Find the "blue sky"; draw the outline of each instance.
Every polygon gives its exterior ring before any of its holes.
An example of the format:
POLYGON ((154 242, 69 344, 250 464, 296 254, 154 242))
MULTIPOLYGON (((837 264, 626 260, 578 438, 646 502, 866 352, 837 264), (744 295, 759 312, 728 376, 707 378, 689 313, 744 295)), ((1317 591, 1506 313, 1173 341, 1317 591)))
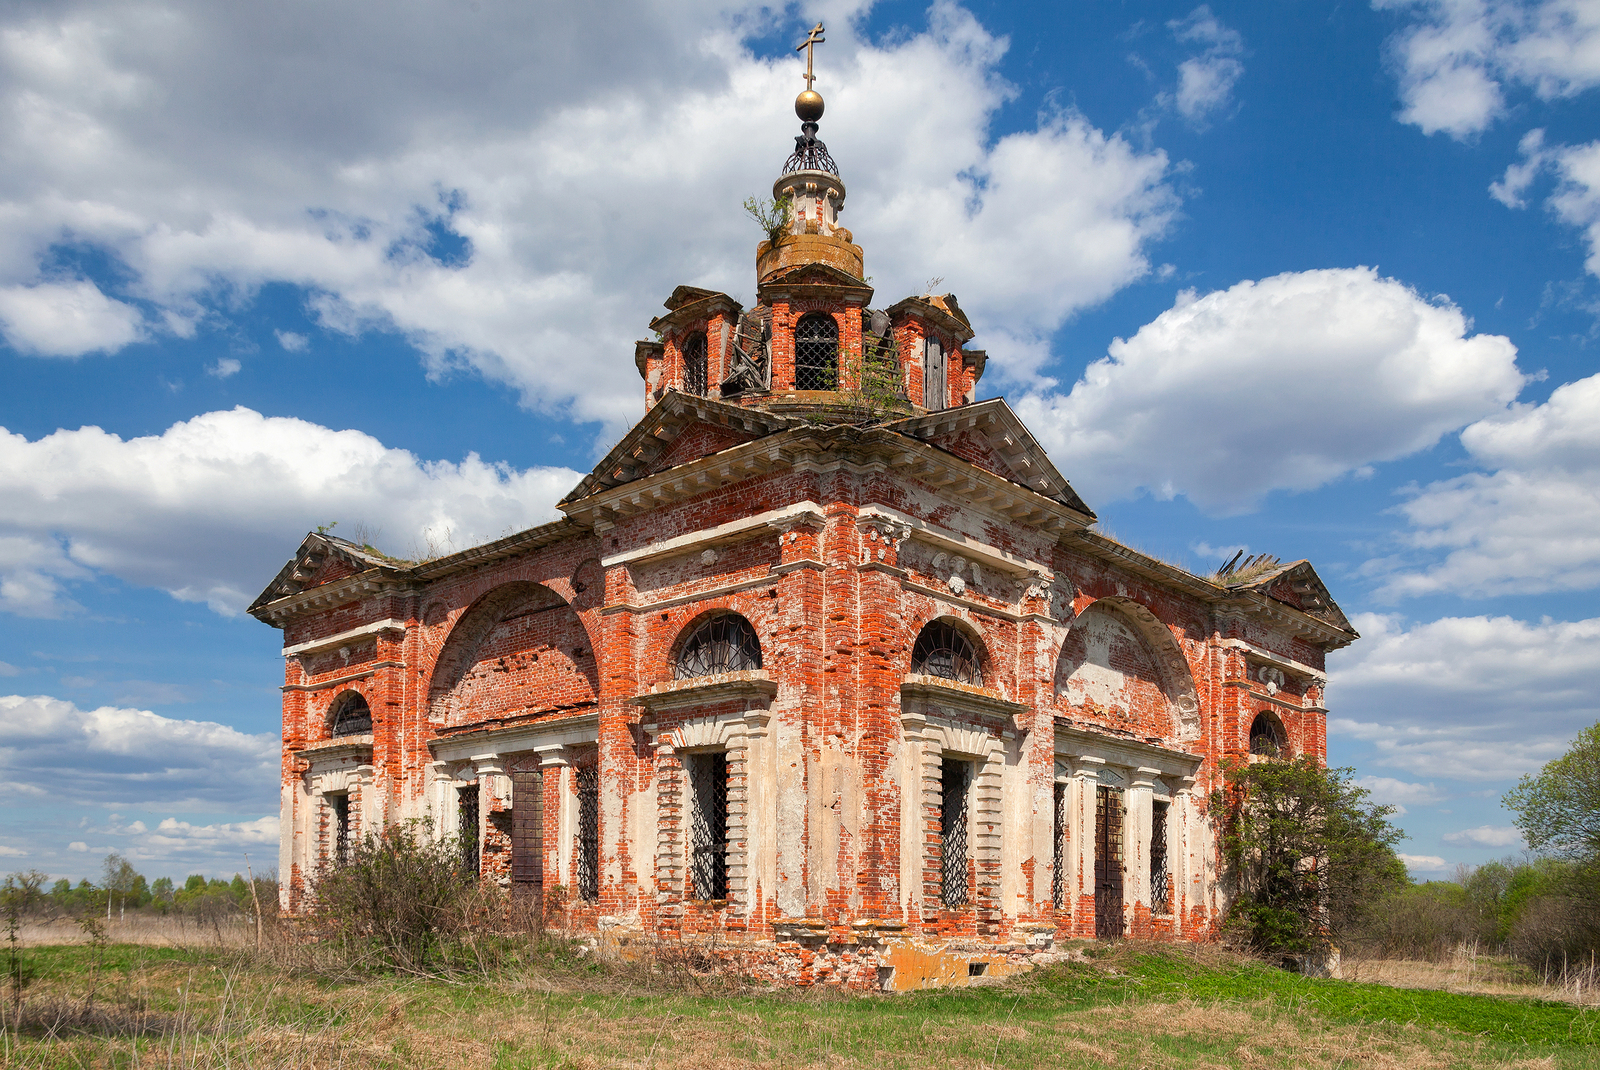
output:
POLYGON ((1204 572, 1238 548, 1312 560, 1366 638, 1332 660, 1330 755, 1399 806, 1413 874, 1432 877, 1521 848, 1498 796, 1600 717, 1589 676, 1600 658, 1600 377, 1600 1, 1426 0, 1369 4, 835 3, 777 8, 710 2, 549 8, 484 1, 319 4, 314 21, 290 5, 154 2, 13 4, 0 24, 0 612, 0 866, 92 876, 106 850, 125 851, 147 874, 232 871, 275 861, 278 633, 241 614, 309 528, 335 521, 396 554, 464 546, 551 518, 553 504, 643 409, 631 344, 679 282, 752 297, 755 229, 738 205, 768 188, 791 144, 800 36, 821 18, 822 131, 849 187, 846 214, 885 306, 940 276, 971 314, 991 358, 984 390, 1007 395, 1116 537, 1204 572))

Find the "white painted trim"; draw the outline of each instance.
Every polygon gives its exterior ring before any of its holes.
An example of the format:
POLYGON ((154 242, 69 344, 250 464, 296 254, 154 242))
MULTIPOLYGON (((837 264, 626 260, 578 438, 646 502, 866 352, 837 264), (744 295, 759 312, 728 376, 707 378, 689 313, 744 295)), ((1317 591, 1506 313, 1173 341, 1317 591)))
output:
POLYGON ((1308 677, 1320 686, 1326 684, 1328 678, 1326 674, 1294 659, 1275 654, 1244 640, 1231 638, 1221 640, 1218 645, 1223 648, 1243 650, 1252 657, 1298 675, 1308 677))
POLYGON ((304 642, 284 647, 282 653, 285 657, 337 648, 354 640, 391 630, 405 631, 405 622, 391 618, 345 631, 329 637, 304 642))
POLYGON ((922 520, 880 505, 874 505, 861 508, 860 517, 879 516, 910 528, 912 537, 945 549, 987 561, 990 567, 1018 576, 1038 575, 1044 578, 1053 578, 1055 572, 1045 564, 1019 557, 994 546, 946 529, 936 528, 922 520))
POLYGON ((687 552, 702 544, 732 540, 750 531, 799 516, 810 515, 821 521, 825 519, 824 511, 814 502, 808 500, 708 528, 652 543, 644 547, 600 558, 603 568, 642 561, 687 552))

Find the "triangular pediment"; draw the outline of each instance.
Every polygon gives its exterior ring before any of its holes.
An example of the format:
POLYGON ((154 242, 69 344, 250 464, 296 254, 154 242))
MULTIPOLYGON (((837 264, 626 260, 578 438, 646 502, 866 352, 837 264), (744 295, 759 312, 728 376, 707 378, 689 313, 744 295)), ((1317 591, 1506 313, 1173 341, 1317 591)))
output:
POLYGON ((669 390, 657 404, 560 503, 560 508, 606 489, 646 477, 794 426, 800 421, 759 410, 669 390))
POLYGON ((1239 589, 1255 591, 1300 611, 1336 628, 1354 634, 1350 621, 1335 602, 1326 586, 1308 561, 1302 560, 1284 565, 1248 582, 1228 585, 1239 589))
POLYGON ((970 463, 1016 483, 1093 518, 1094 514, 1054 465, 1042 447, 1002 398, 931 412, 888 423, 886 428, 908 435, 953 454, 970 463))
POLYGON ((775 296, 797 289, 815 290, 825 295, 841 295, 854 297, 864 304, 871 299, 873 288, 864 281, 844 270, 822 262, 807 262, 788 269, 758 284, 758 298, 764 302, 775 296))
POLYGON ((396 571, 409 567, 409 563, 396 561, 374 553, 348 540, 323 532, 313 532, 307 534, 295 555, 246 611, 253 613, 256 609, 269 603, 373 569, 396 571))

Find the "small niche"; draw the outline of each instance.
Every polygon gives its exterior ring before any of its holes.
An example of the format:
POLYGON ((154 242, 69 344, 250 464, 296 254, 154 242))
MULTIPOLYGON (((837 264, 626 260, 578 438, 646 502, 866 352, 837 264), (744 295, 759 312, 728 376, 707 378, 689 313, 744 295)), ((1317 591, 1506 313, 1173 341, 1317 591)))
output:
POLYGON ((984 962, 972 962, 968 964, 968 977, 980 977, 986 975, 988 963, 984 962))

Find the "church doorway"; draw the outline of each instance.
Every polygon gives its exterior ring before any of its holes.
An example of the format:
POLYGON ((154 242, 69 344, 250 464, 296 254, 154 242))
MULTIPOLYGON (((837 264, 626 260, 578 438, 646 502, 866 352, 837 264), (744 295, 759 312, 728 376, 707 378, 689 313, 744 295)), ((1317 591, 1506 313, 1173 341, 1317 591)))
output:
POLYGON ((1095 934, 1097 938, 1108 939, 1120 938, 1124 931, 1123 898, 1123 810, 1121 793, 1116 788, 1100 785, 1096 790, 1094 859, 1095 863, 1095 934))

